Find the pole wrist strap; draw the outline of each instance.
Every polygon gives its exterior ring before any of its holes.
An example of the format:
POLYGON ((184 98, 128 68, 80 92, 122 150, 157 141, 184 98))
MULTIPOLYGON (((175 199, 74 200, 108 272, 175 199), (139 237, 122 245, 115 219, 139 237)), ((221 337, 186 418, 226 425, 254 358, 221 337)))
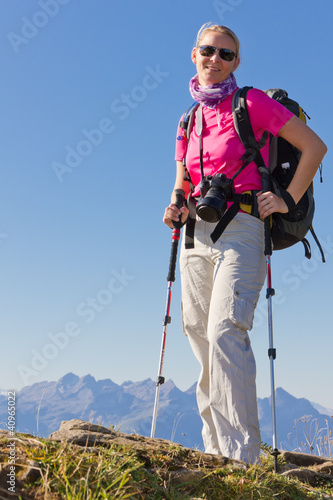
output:
POLYGON ((288 191, 281 189, 280 192, 282 198, 286 204, 288 208, 288 212, 290 212, 294 209, 296 208, 296 204, 292 196, 288 191))

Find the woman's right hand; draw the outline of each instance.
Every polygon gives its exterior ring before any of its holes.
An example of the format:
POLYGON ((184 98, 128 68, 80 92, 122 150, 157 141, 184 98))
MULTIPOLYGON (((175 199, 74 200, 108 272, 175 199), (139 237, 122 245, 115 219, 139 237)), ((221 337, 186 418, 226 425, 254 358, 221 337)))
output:
POLYGON ((163 221, 166 225, 173 229, 173 221, 179 221, 181 217, 182 224, 183 222, 184 224, 187 219, 189 211, 187 207, 184 206, 179 209, 176 205, 175 203, 171 203, 165 210, 163 221))

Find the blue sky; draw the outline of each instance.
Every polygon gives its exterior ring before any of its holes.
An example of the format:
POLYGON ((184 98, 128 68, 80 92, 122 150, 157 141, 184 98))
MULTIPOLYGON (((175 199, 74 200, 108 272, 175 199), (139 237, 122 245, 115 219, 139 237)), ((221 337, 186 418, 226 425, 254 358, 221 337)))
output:
MULTIPOLYGON (((331 1, 288 0, 158 1, 67 0, 7 1, 0 4, 1 103, 0 138, 0 272, 2 360, 0 368, 0 388, 18 388, 45 380, 56 380, 71 370, 80 376, 90 373, 97 379, 109 378, 118 383, 157 378, 172 232, 162 223, 163 210, 169 202, 175 174, 174 153, 176 129, 180 115, 191 102, 187 84, 196 71, 189 57, 198 30, 203 23, 210 21, 229 26, 240 36, 243 60, 235 75, 239 85, 251 85, 263 89, 281 86, 302 105, 311 118, 310 125, 330 147, 324 161, 323 184, 315 177, 316 212, 314 226, 326 250, 327 263, 323 265, 311 236, 313 259, 305 260, 302 245, 272 255, 273 285, 277 291, 273 303, 276 384, 294 395, 333 408, 331 377, 333 338, 331 315, 333 244, 330 201, 332 196, 331 143, 332 20, 333 8, 331 1)), ((177 272, 171 304, 172 321, 168 328, 164 375, 184 391, 197 380, 199 368, 181 328, 180 303, 180 280, 177 272)), ((260 300, 251 337, 257 361, 259 397, 270 395, 268 348, 267 307, 264 289, 260 300)))

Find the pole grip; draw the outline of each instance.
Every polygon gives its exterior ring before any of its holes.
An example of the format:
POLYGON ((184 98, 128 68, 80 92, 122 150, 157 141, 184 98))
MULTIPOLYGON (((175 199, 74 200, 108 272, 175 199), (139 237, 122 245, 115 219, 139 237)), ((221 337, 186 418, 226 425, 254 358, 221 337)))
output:
MULTIPOLYGON (((265 248, 264 253, 267 257, 267 255, 272 255, 272 251, 271 232, 270 222, 271 216, 267 216, 264 220, 264 234, 265 248)), ((267 167, 263 166, 258 168, 261 176, 262 185, 262 189, 263 193, 271 191, 271 183, 270 172, 267 167)))
MULTIPOLYGON (((185 194, 183 190, 181 189, 176 189, 175 191, 176 199, 175 203, 177 207, 179 209, 183 207, 184 200, 185 198, 185 194)), ((177 221, 173 221, 173 227, 177 229, 181 229, 183 226, 184 225, 181 220, 177 221)))
POLYGON ((167 278, 168 283, 170 281, 174 282, 175 280, 175 273, 177 257, 179 238, 180 240, 180 229, 175 228, 172 232, 172 243, 170 259, 169 270, 167 278))

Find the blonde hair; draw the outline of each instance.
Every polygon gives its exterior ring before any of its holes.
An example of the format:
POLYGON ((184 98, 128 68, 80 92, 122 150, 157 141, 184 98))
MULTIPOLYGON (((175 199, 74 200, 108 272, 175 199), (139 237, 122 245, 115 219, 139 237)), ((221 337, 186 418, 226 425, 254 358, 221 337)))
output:
POLYGON ((215 25, 211 23, 205 23, 200 29, 197 35, 196 42, 196 47, 198 47, 200 43, 200 42, 207 32, 207 31, 211 31, 216 32, 227 35, 232 38, 235 44, 237 57, 240 57, 240 43, 238 38, 234 32, 230 29, 225 26, 221 25, 215 25))

